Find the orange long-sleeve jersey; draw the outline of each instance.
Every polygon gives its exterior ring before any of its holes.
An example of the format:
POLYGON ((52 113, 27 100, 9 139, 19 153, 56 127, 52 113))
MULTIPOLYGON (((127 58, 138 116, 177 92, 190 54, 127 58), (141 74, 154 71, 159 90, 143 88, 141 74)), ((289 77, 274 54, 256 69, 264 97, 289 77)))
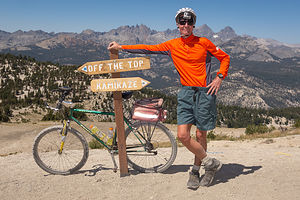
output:
POLYGON ((131 53, 148 54, 160 54, 169 55, 173 62, 180 76, 180 80, 182 85, 186 86, 190 86, 205 87, 212 81, 211 70, 211 56, 216 57, 220 62, 220 69, 218 73, 222 73, 225 78, 227 75, 230 62, 230 56, 214 45, 211 41, 206 38, 192 35, 185 39, 183 38, 179 38, 173 39, 163 43, 156 45, 145 45, 141 44, 135 45, 122 45, 123 50, 131 53))

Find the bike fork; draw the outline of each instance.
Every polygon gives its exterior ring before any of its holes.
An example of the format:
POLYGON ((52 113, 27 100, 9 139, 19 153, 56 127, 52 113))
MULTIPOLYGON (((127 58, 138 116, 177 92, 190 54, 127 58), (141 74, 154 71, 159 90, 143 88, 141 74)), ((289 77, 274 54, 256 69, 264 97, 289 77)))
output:
POLYGON ((61 140, 60 147, 58 151, 59 154, 62 154, 63 149, 67 133, 67 129, 69 122, 69 121, 64 120, 63 123, 63 129, 61 135, 61 140))

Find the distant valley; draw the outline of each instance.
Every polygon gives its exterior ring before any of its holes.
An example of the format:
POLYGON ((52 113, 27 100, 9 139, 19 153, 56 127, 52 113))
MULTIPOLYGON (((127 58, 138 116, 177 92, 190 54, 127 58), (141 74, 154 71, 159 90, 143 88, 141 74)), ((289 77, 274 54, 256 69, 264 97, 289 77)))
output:
MULTIPOLYGON (((246 107, 261 108, 268 108, 300 106, 300 46, 286 44, 270 39, 257 38, 245 35, 241 36, 236 34, 234 30, 230 27, 226 27, 217 33, 213 32, 207 25, 202 25, 194 29, 194 34, 208 38, 230 55, 232 59, 228 77, 224 80, 218 99, 221 103, 246 107)), ((34 58, 38 61, 48 61, 62 65, 69 66, 74 65, 78 66, 88 61, 104 60, 109 59, 107 48, 108 43, 114 40, 122 44, 135 44, 139 43, 152 44, 156 44, 179 36, 178 30, 168 30, 160 32, 151 29, 144 25, 138 25, 134 26, 123 26, 108 32, 97 32, 90 30, 86 30, 80 33, 49 33, 42 31, 19 31, 11 33, 0 30, 0 53, 10 53, 16 55, 26 55, 34 58)), ((157 89, 170 94, 175 94, 180 86, 179 82, 179 78, 173 64, 168 57, 160 55, 146 55, 151 57, 151 69, 121 74, 124 76, 139 76, 151 82, 150 87, 157 89)), ((120 52, 120 58, 131 57, 138 56, 120 52)), ((214 73, 218 71, 218 61, 213 59, 214 73)), ((1 81, 8 80, 3 78, 3 73, 1 73, 1 81)), ((6 74, 11 72, 6 71, 6 74)))

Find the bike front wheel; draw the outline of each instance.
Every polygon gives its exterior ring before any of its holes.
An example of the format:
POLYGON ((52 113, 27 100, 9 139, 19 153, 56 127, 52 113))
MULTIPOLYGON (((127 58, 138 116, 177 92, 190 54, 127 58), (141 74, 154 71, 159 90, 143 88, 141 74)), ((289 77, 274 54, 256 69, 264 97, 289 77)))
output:
POLYGON ((132 128, 128 127, 125 132, 126 136, 126 144, 128 163, 131 167, 141 172, 163 172, 169 168, 173 163, 176 157, 177 153, 177 144, 175 138, 168 128, 163 125, 164 124, 149 122, 139 121, 133 124, 132 128))
POLYGON ((68 129, 66 136, 62 136, 63 126, 54 126, 45 129, 41 131, 35 139, 33 147, 33 156, 35 161, 40 168, 49 173, 54 174, 65 175, 73 173, 80 169, 86 162, 88 157, 89 152, 88 145, 86 140, 81 133, 76 130, 72 128, 68 129), (63 142, 63 149, 62 146, 62 140, 63 142))

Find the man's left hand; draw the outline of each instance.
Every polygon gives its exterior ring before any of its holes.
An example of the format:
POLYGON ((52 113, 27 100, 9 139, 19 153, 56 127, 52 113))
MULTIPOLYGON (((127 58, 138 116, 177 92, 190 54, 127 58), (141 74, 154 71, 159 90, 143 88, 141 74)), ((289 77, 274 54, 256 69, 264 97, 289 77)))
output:
POLYGON ((221 85, 223 79, 219 78, 220 77, 215 77, 214 80, 206 87, 209 87, 209 89, 207 93, 209 95, 211 94, 212 96, 215 92, 215 95, 217 95, 217 93, 221 85))

